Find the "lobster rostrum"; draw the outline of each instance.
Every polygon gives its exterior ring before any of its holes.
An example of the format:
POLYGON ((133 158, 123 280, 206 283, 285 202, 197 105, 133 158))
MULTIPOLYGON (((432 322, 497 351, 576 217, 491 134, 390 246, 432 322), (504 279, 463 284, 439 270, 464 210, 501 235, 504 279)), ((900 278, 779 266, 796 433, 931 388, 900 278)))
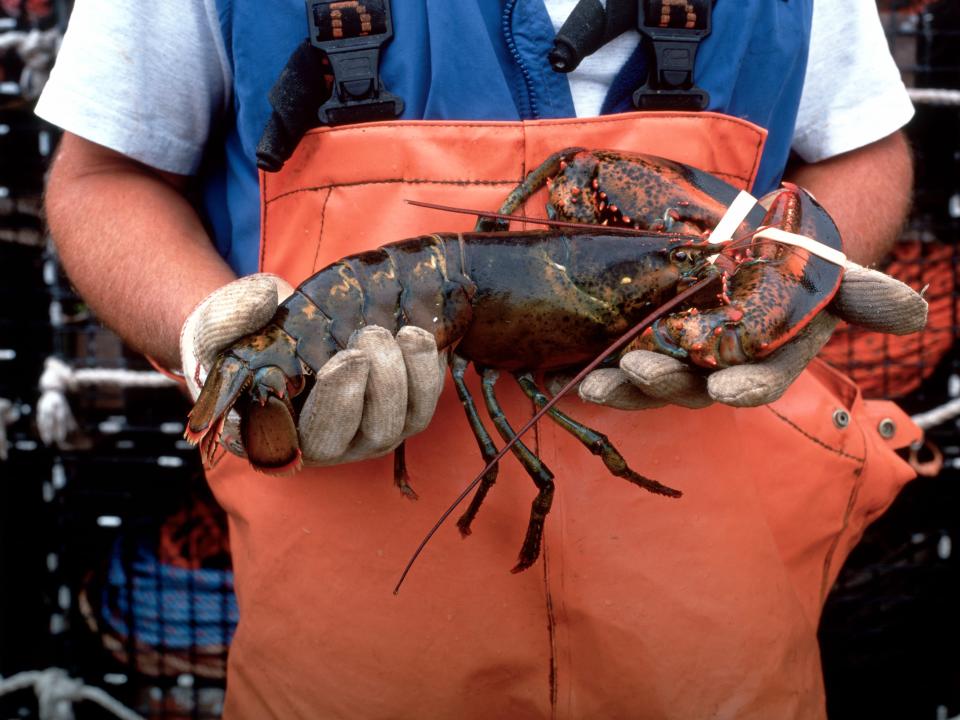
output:
MULTIPOLYGON (((304 280, 261 331, 240 339, 217 356, 188 419, 186 438, 199 444, 205 463, 212 463, 227 414, 234 409, 240 414, 240 433, 249 462, 256 470, 276 474, 298 470, 301 460, 296 418, 316 373, 363 326, 376 324, 394 333, 407 324, 432 332, 440 350, 450 350, 453 380, 485 460, 493 459, 497 450, 482 423, 463 376, 471 362, 481 375, 485 405, 501 436, 509 442, 516 438, 498 405, 493 388, 501 371, 511 371, 526 394, 538 405, 546 400, 532 373, 584 365, 648 313, 706 275, 721 273, 710 260, 728 249, 707 238, 739 191, 706 172, 653 157, 570 149, 551 156, 509 196, 500 211, 508 215, 543 184, 551 184, 549 216, 585 223, 585 227, 509 232, 482 218, 475 233, 440 233, 404 240, 343 258, 304 280), (605 230, 605 226, 634 228, 630 234, 605 230)), ((817 261, 791 247, 782 252, 768 241, 733 242, 737 259, 728 261, 724 291, 666 319, 633 343, 710 366, 764 353, 785 341, 827 301, 839 282, 810 282, 807 267, 817 261), (817 300, 801 303, 804 309, 766 322, 771 307, 811 288, 817 300), (742 339, 733 344, 724 333, 730 330, 742 339), (731 344, 744 351, 739 354, 727 351, 731 344)), ((766 222, 801 231, 833 226, 803 191, 787 188, 788 197, 769 201, 770 211, 755 207, 733 234, 745 236, 766 222)), ((521 441, 511 448, 538 488, 515 572, 530 566, 539 556, 543 525, 553 498, 553 475, 521 441)), ((601 458, 611 473, 654 493, 675 497, 681 493, 632 470, 606 437, 552 408, 548 415, 601 458)), ((457 526, 465 536, 496 476, 495 463, 487 472, 457 526)), ((407 492, 405 468, 398 462, 394 481, 407 492)))

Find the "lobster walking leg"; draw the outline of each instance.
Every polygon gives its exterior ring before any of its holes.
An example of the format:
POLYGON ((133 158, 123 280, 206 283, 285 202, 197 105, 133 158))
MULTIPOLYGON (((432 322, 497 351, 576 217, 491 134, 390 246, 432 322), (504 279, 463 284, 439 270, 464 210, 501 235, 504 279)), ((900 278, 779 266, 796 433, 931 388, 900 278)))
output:
MULTIPOLYGON (((483 425, 478 413, 473 399, 464 381, 464 374, 469 363, 466 359, 454 353, 452 357, 452 375, 457 392, 466 413, 468 421, 477 440, 479 448, 485 463, 489 463, 493 457, 497 454, 497 450, 489 434, 483 425)), ((471 525, 490 488, 494 485, 498 472, 498 464, 494 464, 485 474, 468 507, 456 523, 462 535, 467 537, 471 532, 471 525)))
MULTIPOLYGON (((629 467, 621 454, 609 440, 607 436, 583 425, 556 408, 551 408, 547 413, 558 425, 575 437, 594 455, 599 455, 607 468, 615 476, 620 477, 650 492, 671 497, 680 497, 683 493, 635 472, 629 467)), ((518 383, 528 397, 540 408, 547 404, 548 398, 538 387, 529 372, 515 374, 518 383)))
MULTIPOLYGON (((561 170, 561 163, 584 148, 573 147, 553 153, 536 168, 528 174, 524 180, 508 195, 498 212, 500 214, 512 214, 528 199, 561 170)), ((504 220, 479 217, 475 227, 475 231, 507 230, 508 222, 504 220)))
MULTIPOLYGON (((534 482, 539 491, 532 503, 530 517, 526 534, 517 563, 510 572, 517 573, 531 566, 539 556, 541 547, 545 519, 551 508, 554 491, 553 474, 538 457, 522 443, 518 441, 511 448, 514 453, 534 482)), ((495 396, 494 386, 499 377, 498 370, 486 368, 482 370, 482 387, 489 415, 505 441, 513 440, 515 433, 506 418, 495 396)))
POLYGON ((401 442, 394 451, 394 482, 404 496, 412 500, 418 499, 418 495, 409 482, 409 475, 406 466, 405 442, 401 442))

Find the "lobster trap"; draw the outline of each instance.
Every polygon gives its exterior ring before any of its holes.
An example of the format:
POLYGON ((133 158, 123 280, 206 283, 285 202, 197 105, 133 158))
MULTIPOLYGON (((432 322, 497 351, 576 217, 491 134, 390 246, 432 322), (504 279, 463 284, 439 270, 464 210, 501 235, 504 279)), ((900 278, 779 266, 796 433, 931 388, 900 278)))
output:
MULTIPOLYGON (((36 348, 15 343, 6 354, 24 370, 4 375, 0 397, 10 397, 18 418, 7 426, 7 461, 1 465, 4 479, 2 567, 5 586, 22 586, 23 592, 5 593, 0 621, 0 676, 22 677, 35 669, 58 668, 66 679, 106 691, 105 697, 149 718, 218 718, 221 713, 227 649, 238 619, 225 517, 206 488, 196 451, 183 440, 183 420, 190 404, 180 389, 101 326, 70 287, 49 249, 4 246, 4 267, 43 292, 42 313, 20 323, 10 337, 45 338, 36 348), (25 259, 19 267, 10 260, 18 255, 25 259)), ((4 693, 0 680, 0 709, 9 716, 36 717, 37 708, 29 691, 4 693)), ((43 669, 36 679, 36 689, 55 680, 43 669)))
POLYGON ((147 718, 216 718, 221 715, 227 648, 238 620, 224 515, 207 490, 195 450, 181 440, 188 399, 176 386, 101 326, 64 277, 46 236, 40 209, 44 178, 59 131, 37 119, 32 110, 52 63, 70 8, 67 0, 4 0, 0 5, 0 301, 0 483, 0 625, 0 716, 24 718, 49 717, 53 703, 74 704, 78 718, 129 717, 130 709, 147 718))
POLYGON ((954 649, 960 640, 960 621, 954 611, 960 601, 960 565, 954 545, 960 538, 960 400, 960 355, 957 348, 960 311, 960 12, 959 4, 947 1, 895 1, 880 2, 881 16, 893 53, 915 103, 916 115, 906 129, 916 160, 913 210, 885 270, 916 288, 924 287, 929 306, 929 324, 923 332, 907 337, 882 336, 851 328, 840 329, 826 349, 823 357, 856 379, 866 396, 895 399, 925 428, 926 444, 913 456, 921 476, 905 488, 887 514, 870 527, 849 558, 827 602, 819 629, 830 718, 948 718, 960 714, 960 665, 954 649))
MULTIPOLYGON (((33 37, 35 46, 0 56, 0 297, 0 450, 0 596, 0 677, 36 671, 28 680, 53 684, 58 676, 43 672, 52 667, 150 718, 217 718, 222 707, 227 649, 237 622, 225 518, 204 484, 196 453, 181 440, 188 403, 182 393, 102 327, 72 290, 47 243, 40 212, 43 177, 57 133, 31 115, 32 102, 46 62, 37 55, 43 34, 63 31, 69 3, 7 0, 0 5, 0 53, 5 34, 33 37)), ((930 473, 907 486, 890 511, 872 527, 847 563, 827 601, 820 632, 830 718, 943 718, 960 714, 960 662, 952 651, 960 632, 953 609, 960 598, 960 571, 953 543, 960 539, 960 427, 952 414, 960 401, 960 355, 957 351, 960 253, 960 10, 955 2, 890 1, 881 4, 883 20, 896 58, 917 102, 917 114, 908 129, 916 158, 915 208, 886 270, 915 287, 929 286, 930 327, 918 336, 895 338, 841 328, 823 357, 855 378, 869 397, 896 398, 908 411, 928 417, 928 446, 916 450, 918 464, 930 473)), ((0 679, 0 713, 7 717, 35 718, 40 710, 26 684, 5 693, 0 679)), ((108 717, 109 702, 101 712, 91 702, 76 706, 80 717, 108 717)))

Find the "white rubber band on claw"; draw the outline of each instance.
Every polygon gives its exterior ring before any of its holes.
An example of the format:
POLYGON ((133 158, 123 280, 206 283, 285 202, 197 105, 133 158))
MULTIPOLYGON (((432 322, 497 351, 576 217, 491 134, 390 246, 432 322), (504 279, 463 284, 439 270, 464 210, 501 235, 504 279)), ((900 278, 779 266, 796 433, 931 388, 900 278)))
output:
MULTIPOLYGON (((730 242, 734 233, 757 204, 757 199, 746 191, 741 190, 710 234, 707 239, 709 243, 720 244, 730 242)), ((719 255, 718 253, 707 258, 710 263, 714 263, 719 255)))
MULTIPOLYGON (((753 236, 758 239, 767 239, 802 248, 814 255, 842 267, 849 264, 844 253, 809 237, 772 227, 762 229, 753 236)), ((758 200, 746 191, 741 190, 708 237, 708 243, 721 244, 731 241, 733 234, 757 204, 758 200)), ((714 255, 708 258, 711 263, 715 262, 718 255, 714 255)))
POLYGON ((770 227, 759 231, 754 237, 760 239, 767 239, 799 247, 806 250, 812 254, 842 267, 847 266, 847 259, 844 253, 826 245, 807 236, 788 232, 778 228, 770 227))
POLYGON ((733 201, 722 218, 711 232, 708 238, 709 243, 722 243, 729 242, 732 238, 733 234, 757 204, 757 199, 749 193, 742 190, 733 201))

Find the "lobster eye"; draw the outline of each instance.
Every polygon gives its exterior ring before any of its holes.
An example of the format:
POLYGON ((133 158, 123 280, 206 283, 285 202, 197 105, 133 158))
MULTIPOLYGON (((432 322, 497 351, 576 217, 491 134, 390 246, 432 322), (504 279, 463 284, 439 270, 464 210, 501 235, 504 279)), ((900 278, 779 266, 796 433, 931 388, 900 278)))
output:
POLYGON ((685 262, 688 258, 688 254, 682 250, 678 250, 675 254, 675 259, 680 262, 685 262))

